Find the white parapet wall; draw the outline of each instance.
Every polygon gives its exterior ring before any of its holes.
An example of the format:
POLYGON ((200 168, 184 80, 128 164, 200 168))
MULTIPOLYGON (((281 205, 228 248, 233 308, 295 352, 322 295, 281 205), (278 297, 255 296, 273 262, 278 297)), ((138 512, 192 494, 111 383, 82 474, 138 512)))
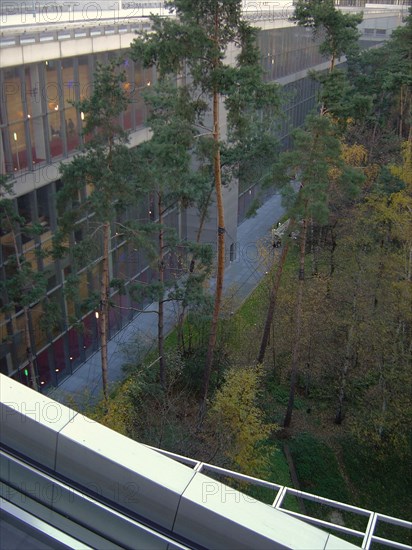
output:
POLYGON ((29 512, 33 512, 33 500, 42 506, 43 515, 41 519, 52 524, 57 515, 82 526, 83 531, 88 525, 94 534, 103 537, 122 547, 171 548, 162 538, 153 544, 153 537, 133 523, 134 518, 154 530, 186 542, 188 547, 219 549, 292 549, 313 550, 332 549, 349 550, 357 547, 272 507, 250 497, 118 433, 30 389, 7 377, 0 375, 0 408, 2 458, 1 463, 2 497, 9 501, 11 495, 20 495, 28 491, 25 499, 14 498, 13 504, 24 509, 24 503, 30 503, 29 512), (90 494, 97 500, 101 499, 103 506, 84 496, 90 494))

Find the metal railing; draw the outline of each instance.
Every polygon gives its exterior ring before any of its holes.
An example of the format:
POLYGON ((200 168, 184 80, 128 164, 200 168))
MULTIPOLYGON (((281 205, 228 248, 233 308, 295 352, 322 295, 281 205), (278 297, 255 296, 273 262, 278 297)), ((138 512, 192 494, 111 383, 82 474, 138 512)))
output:
MULTIPOLYGON (((96 20, 84 18, 79 11, 79 15, 71 14, 68 20, 59 19, 46 22, 27 22, 20 24, 16 16, 2 16, 2 31, 0 37, 0 48, 11 47, 22 45, 35 44, 53 41, 59 41, 127 33, 141 32, 150 29, 151 25, 149 18, 151 10, 131 10, 130 13, 126 10, 116 12, 106 11, 101 12, 96 20)), ((253 24, 262 21, 288 20, 291 16, 294 8, 290 3, 279 9, 278 5, 268 8, 265 2, 260 9, 244 10, 243 17, 253 24)), ((365 15, 387 17, 391 15, 399 15, 403 13, 403 6, 394 6, 390 8, 380 8, 376 7, 363 9, 365 15)), ((155 9, 152 13, 169 17, 173 16, 162 9, 155 9)), ((343 8, 344 11, 353 10, 353 8, 343 8)))
MULTIPOLYGON (((386 547, 395 548, 401 550, 410 550, 412 547, 407 544, 379 536, 376 531, 381 524, 389 524, 405 529, 412 529, 411 522, 340 502, 236 472, 153 447, 148 447, 191 468, 198 473, 202 473, 214 480, 213 475, 222 477, 226 480, 235 480, 242 483, 242 491, 245 491, 245 485, 257 486, 272 490, 276 495, 271 506, 296 518, 316 526, 324 530, 332 531, 362 540, 360 548, 368 550, 376 543, 386 547), (321 505, 329 510, 338 510, 363 517, 364 528, 353 528, 304 513, 288 509, 285 502, 288 496, 303 501, 310 501, 321 505)), ((159 532, 129 517, 88 495, 56 478, 28 464, 4 451, 0 451, 0 456, 14 463, 31 475, 64 491, 69 491, 72 499, 76 498, 85 503, 119 517, 123 521, 152 537, 170 544, 172 548, 186 550, 190 547, 175 538, 159 532)), ((31 513, 32 521, 28 517, 29 512, 16 506, 16 494, 22 487, 16 486, 11 489, 13 500, 9 501, 3 485, 2 496, 2 506, 5 511, 13 515, 34 528, 57 540, 61 539, 59 532, 54 526, 36 517, 31 513)), ((33 490, 26 495, 33 498, 33 490)), ((73 548, 81 548, 77 545, 67 545, 73 548)), ((65 533, 64 537, 70 537, 70 533, 65 533)))
MULTIPOLYGON (((243 474, 196 460, 154 447, 149 448, 193 468, 197 472, 206 474, 210 473, 247 484, 251 486, 257 486, 273 490, 276 494, 271 506, 288 514, 324 529, 330 530, 353 537, 357 539, 362 539, 361 546, 363 550, 371 549, 373 543, 378 543, 386 547, 396 548, 402 550, 411 550, 412 546, 398 541, 382 537, 377 534, 378 528, 385 524, 393 525, 406 530, 412 530, 412 522, 390 516, 309 493, 243 474), (301 513, 288 509, 285 501, 288 496, 294 497, 300 501, 310 501, 326 507, 330 511, 338 510, 351 513, 358 517, 364 518, 364 527, 355 529, 347 526, 310 515, 306 512, 301 513)), ((412 531, 409 535, 409 539, 412 540, 412 531)), ((242 485, 241 491, 245 490, 242 485)))
POLYGON ((55 41, 73 40, 83 38, 94 38, 94 37, 115 35, 129 33, 142 32, 150 29, 151 23, 146 20, 129 23, 123 22, 117 25, 111 24, 97 24, 94 26, 77 26, 61 29, 54 29, 35 32, 23 32, 19 34, 12 34, 2 33, 0 37, 0 48, 13 47, 21 45, 22 46, 30 44, 40 44, 55 41))

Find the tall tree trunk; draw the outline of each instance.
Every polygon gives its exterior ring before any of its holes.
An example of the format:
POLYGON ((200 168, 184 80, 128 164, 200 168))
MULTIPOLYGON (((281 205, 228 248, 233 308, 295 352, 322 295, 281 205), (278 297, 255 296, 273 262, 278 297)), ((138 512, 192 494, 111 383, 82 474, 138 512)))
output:
MULTIPOLYGON (((203 207, 201 212, 200 221, 196 236, 196 243, 199 243, 208 211, 213 191, 215 187, 216 186, 211 186, 210 190, 207 197, 206 201, 203 207)), ((190 273, 194 271, 191 265, 190 273)))
POLYGON ((305 277, 305 256, 306 246, 307 224, 306 217, 302 221, 302 227, 300 235, 300 261, 298 290, 295 313, 295 331, 292 355, 291 369, 290 390, 286 413, 285 416, 283 425, 286 429, 289 427, 291 422, 294 403, 295 390, 297 378, 299 357, 302 322, 302 309, 303 293, 305 277))
POLYGON ((334 423, 340 425, 345 417, 344 402, 346 395, 346 389, 348 372, 352 362, 352 355, 355 325, 356 307, 356 301, 357 297, 355 291, 353 298, 351 323, 348 332, 343 364, 341 372, 339 389, 338 394, 338 401, 335 416, 334 423))
MULTIPOLYGON (((378 268, 376 276, 376 281, 374 293, 374 309, 377 308, 380 297, 380 292, 383 286, 383 278, 385 271, 385 261, 387 253, 385 242, 383 236, 380 243, 379 255, 379 259, 378 268)), ((390 237, 390 230, 388 230, 387 241, 390 237)))
POLYGON ((312 276, 317 275, 318 273, 318 246, 319 248, 318 242, 315 242, 315 231, 314 226, 313 219, 311 219, 310 224, 310 240, 311 246, 312 268, 312 276))
MULTIPOLYGON (((183 323, 185 318, 186 311, 186 307, 184 304, 178 318, 177 331, 177 338, 178 344, 181 348, 184 354, 185 352, 185 347, 183 327, 183 323)), ((196 243, 200 242, 201 235, 208 210, 212 193, 214 186, 211 189, 206 202, 201 212, 200 221, 196 236, 196 243)), ((191 277, 194 272, 195 268, 195 261, 192 257, 189 268, 189 277, 191 277)), ((185 293, 185 299, 186 297, 186 291, 185 293)))
POLYGON ((335 67, 336 59, 335 53, 332 53, 332 55, 330 61, 329 69, 329 73, 332 73, 335 67))
POLYGON ((381 392, 381 405, 380 409, 381 415, 381 421, 378 427, 378 434, 381 441, 384 434, 385 418, 387 413, 387 387, 385 375, 384 370, 385 361, 383 356, 379 361, 380 367, 380 374, 379 385, 381 392))
MULTIPOLYGON (((203 415, 205 410, 210 380, 214 352, 216 343, 217 333, 217 327, 222 297, 224 275, 225 259, 225 227, 223 201, 222 193, 221 172, 220 147, 219 101, 220 97, 218 91, 214 88, 213 97, 213 138, 215 147, 214 156, 214 175, 217 210, 217 269, 215 295, 214 306, 210 330, 201 395, 201 415, 203 415)), ((218 48, 219 43, 219 17, 218 10, 216 10, 215 17, 215 33, 214 40, 218 48)), ((214 66, 217 67, 219 63, 219 58, 215 57, 214 66)))
MULTIPOLYGON (((36 373, 35 369, 31 343, 30 330, 29 307, 25 306, 23 307, 24 325, 24 334, 29 373, 30 383, 33 390, 38 391, 38 387, 36 373)), ((22 267, 19 253, 15 231, 12 227, 13 223, 9 221, 11 229, 11 233, 13 241, 13 245, 16 259, 16 263, 18 272, 21 273, 22 271, 22 267)))
MULTIPOLYGON (((158 343, 159 369, 160 381, 163 388, 165 388, 165 369, 164 346, 164 302, 163 297, 159 299, 158 308, 158 343)), ((158 194, 159 232, 158 236, 159 244, 158 271, 158 278, 159 284, 163 286, 164 280, 164 234, 162 225, 163 223, 163 212, 162 210, 163 206, 161 193, 158 194)))
POLYGON ((184 305, 183 304, 182 308, 179 313, 178 318, 176 329, 177 333, 177 339, 178 347, 181 353, 186 354, 185 338, 183 330, 183 325, 185 317, 186 311, 186 306, 184 305))
MULTIPOLYGON (((266 319, 261 341, 259 353, 257 359, 257 363, 263 363, 268 343, 269 342, 270 330, 272 324, 279 287, 284 266, 289 248, 289 239, 287 239, 283 247, 276 274, 273 280, 269 301, 269 304, 266 319)), ((292 223, 288 226, 291 227, 292 223)))
POLYGON ((274 344, 275 340, 275 334, 274 325, 272 322, 271 329, 271 336, 273 344, 271 347, 272 349, 272 367, 274 376, 274 378, 277 373, 276 351, 276 348, 274 344))
MULTIPOLYGON (((334 53, 332 53, 332 55, 329 61, 329 66, 328 70, 329 74, 333 72, 335 66, 336 58, 334 53)), ((327 113, 327 109, 324 102, 323 101, 320 107, 320 115, 323 116, 327 113)))
POLYGON ((336 424, 341 424, 345 415, 344 406, 344 402, 346 395, 346 389, 348 373, 353 361, 353 352, 356 329, 355 323, 357 314, 357 308, 358 290, 360 285, 362 269, 359 265, 357 276, 354 285, 354 290, 352 302, 351 320, 346 343, 344 360, 341 372, 340 383, 338 395, 338 402, 334 422, 336 424))
POLYGON ((38 391, 38 387, 33 355, 31 344, 30 332, 29 311, 29 307, 24 307, 23 310, 24 317, 25 335, 25 341, 29 372, 30 376, 30 383, 33 390, 38 391))
POLYGON ((330 256, 330 261, 329 276, 332 277, 334 273, 335 269, 335 257, 334 253, 337 245, 336 239, 336 235, 334 231, 335 228, 337 224, 337 222, 334 223, 334 224, 330 226, 331 239, 330 256))
POLYGON ((215 142, 214 165, 214 171, 217 211, 217 269, 215 295, 213 314, 211 324, 203 381, 201 398, 202 400, 202 409, 204 412, 208 392, 214 352, 216 343, 217 333, 217 327, 222 297, 225 261, 225 228, 221 178, 220 152, 219 137, 219 94, 215 91, 213 95, 213 112, 214 128, 213 137, 215 142))
POLYGON ((399 130, 398 128, 399 134, 399 139, 402 140, 403 134, 403 120, 404 100, 404 87, 402 84, 400 88, 399 110, 399 130))
POLYGON ((103 225, 103 250, 102 273, 100 297, 100 314, 99 321, 100 327, 101 349, 102 379, 103 393, 105 401, 108 402, 108 341, 109 319, 109 265, 110 243, 110 223, 106 221, 103 225))

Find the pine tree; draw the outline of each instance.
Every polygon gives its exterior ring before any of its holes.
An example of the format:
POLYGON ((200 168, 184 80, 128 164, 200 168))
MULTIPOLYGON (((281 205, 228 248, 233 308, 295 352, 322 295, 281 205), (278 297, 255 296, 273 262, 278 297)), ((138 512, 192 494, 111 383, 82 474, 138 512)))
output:
POLYGON ((357 27, 361 23, 363 18, 362 14, 350 13, 344 13, 335 7, 334 0, 298 0, 292 18, 298 25, 312 29, 314 39, 320 39, 319 52, 329 58, 329 68, 327 73, 314 73, 312 76, 321 83, 319 95, 320 110, 321 114, 328 114, 339 120, 343 131, 349 119, 357 119, 365 115, 370 105, 370 97, 357 92, 349 84, 346 72, 336 68, 336 63, 344 54, 352 64, 358 58, 360 33, 357 27))
POLYGON ((149 230, 158 243, 147 249, 157 275, 156 280, 149 284, 135 283, 131 285, 131 293, 134 300, 154 299, 158 305, 156 312, 158 316, 158 347, 160 380, 162 387, 166 388, 166 360, 164 346, 164 309, 166 302, 182 302, 186 306, 203 300, 203 283, 210 271, 212 252, 208 245, 198 245, 186 241, 178 236, 174 228, 167 226, 167 215, 174 209, 184 209, 196 203, 204 194, 204 187, 209 183, 191 170, 191 158, 190 153, 195 135, 194 124, 196 113, 201 106, 198 102, 191 100, 186 87, 177 87, 175 82, 164 79, 144 95, 150 110, 148 124, 152 137, 135 150, 136 162, 140 169, 136 175, 138 184, 147 186, 156 203, 156 215, 149 230), (175 276, 166 280, 166 273, 173 262, 177 263, 175 276), (185 264, 197 261, 197 273, 185 269, 185 264))
POLYGON ((245 114, 273 99, 275 86, 263 86, 258 61, 259 57, 255 42, 256 32, 241 17, 242 4, 240 0, 206 0, 200 1, 176 0, 165 3, 175 15, 177 19, 152 17, 152 30, 132 43, 132 53, 135 59, 142 60, 145 66, 157 66, 160 75, 173 74, 188 70, 194 94, 203 94, 212 109, 212 124, 209 129, 202 124, 203 133, 209 134, 213 139, 213 159, 214 181, 217 215, 217 268, 214 304, 201 396, 202 410, 205 408, 217 335, 217 326, 222 298, 225 256, 225 222, 222 189, 221 150, 221 122, 223 114, 221 110, 222 98, 225 103, 229 130, 227 135, 232 139, 242 139, 247 127, 245 114), (230 44, 238 46, 238 53, 234 67, 225 64, 224 59, 230 44))
POLYGON ((94 308, 98 322, 100 337, 103 393, 106 402, 108 398, 108 363, 107 348, 109 332, 109 317, 111 284, 111 253, 113 233, 136 238, 136 227, 119 222, 119 214, 139 199, 133 181, 134 166, 130 150, 127 146, 127 136, 118 123, 119 115, 127 108, 128 96, 123 84, 126 78, 124 73, 117 65, 115 61, 107 65, 98 65, 94 77, 94 86, 91 96, 75 104, 76 108, 83 113, 84 121, 83 134, 88 137, 84 152, 75 156, 70 163, 62 164, 60 168, 63 186, 58 194, 57 201, 59 213, 59 228, 55 238, 55 254, 59 255, 70 252, 72 259, 73 277, 73 287, 78 282, 76 278, 77 270, 84 265, 89 265, 91 261, 99 261, 100 291, 95 295, 90 295, 84 307, 89 310, 94 308), (71 239, 71 251, 64 244, 76 229, 81 233, 76 242, 71 239))
POLYGON ((404 26, 400 27, 394 31, 388 41, 378 49, 370 49, 363 51, 356 63, 349 73, 350 80, 356 94, 361 94, 370 98, 370 106, 364 118, 352 127, 348 139, 351 143, 362 143, 368 151, 369 163, 384 165, 393 161, 394 154, 398 148, 398 140, 411 142, 412 70, 412 11, 410 11, 404 26))
POLYGON ((357 27, 363 20, 362 14, 345 13, 335 8, 334 0, 298 0, 292 19, 301 26, 307 27, 312 29, 315 38, 320 38, 321 42, 319 48, 320 53, 329 56, 329 73, 333 72, 337 60, 344 55, 352 55, 356 53, 358 49, 358 40, 360 33, 357 27))
POLYGON ((302 322, 302 309, 305 275, 305 263, 307 232, 308 224, 313 220, 324 225, 328 219, 330 194, 337 187, 341 188, 341 193, 346 196, 355 194, 363 178, 361 173, 345 164, 342 158, 340 143, 336 136, 336 130, 328 118, 323 116, 310 116, 307 120, 306 128, 295 133, 294 151, 284 153, 281 158, 278 169, 279 182, 283 182, 282 193, 292 219, 298 220, 299 232, 299 265, 298 288, 295 307, 295 330, 292 353, 291 368, 290 394, 283 427, 288 427, 291 421, 298 370, 302 322), (298 188, 291 184, 290 177, 295 173, 298 183, 298 188))
POLYGON ((7 177, 2 175, 0 179, 0 226, 4 234, 8 234, 11 238, 13 252, 6 260, 7 279, 0 282, 0 293, 4 298, 4 305, 1 309, 6 314, 12 312, 16 309, 22 309, 24 322, 24 344, 26 352, 30 386, 35 390, 39 389, 35 365, 35 357, 33 351, 31 323, 31 309, 33 305, 46 298, 47 281, 44 272, 38 270, 33 264, 36 260, 36 252, 30 251, 30 257, 22 251, 19 245, 20 238, 23 233, 32 237, 41 234, 42 228, 40 224, 26 222, 25 218, 16 212, 13 199, 13 188, 11 183, 7 181, 7 177))

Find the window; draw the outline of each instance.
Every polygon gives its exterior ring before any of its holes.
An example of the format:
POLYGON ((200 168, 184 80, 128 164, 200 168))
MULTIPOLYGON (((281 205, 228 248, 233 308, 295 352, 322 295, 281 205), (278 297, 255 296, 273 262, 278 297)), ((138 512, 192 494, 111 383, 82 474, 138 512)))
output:
POLYGON ((64 146, 63 144, 62 121, 61 113, 62 107, 62 97, 61 88, 59 80, 58 61, 46 61, 44 65, 45 73, 45 77, 44 98, 46 102, 48 115, 47 122, 49 130, 50 152, 52 158, 57 157, 62 155, 64 146))
POLYGON ((47 185, 40 188, 36 190, 37 200, 37 208, 38 220, 44 229, 45 230, 50 228, 50 217, 49 194, 51 186, 47 185))
POLYGON ((24 218, 25 223, 27 224, 32 222, 32 215, 31 208, 30 193, 28 193, 28 194, 20 196, 17 200, 18 212, 21 217, 24 218))
POLYGON ((65 128, 67 141, 67 149, 69 153, 79 147, 79 130, 77 116, 77 112, 75 108, 71 103, 77 99, 78 99, 78 94, 79 82, 76 83, 74 71, 74 58, 67 58, 62 60, 62 84, 63 88, 65 128))
POLYGON ((42 87, 40 82, 39 69, 39 64, 33 64, 25 68, 24 73, 25 83, 24 87, 26 111, 25 115, 27 118, 28 129, 31 145, 31 152, 32 164, 38 164, 46 161, 46 157, 45 120, 42 105, 43 100, 41 91, 42 87))

